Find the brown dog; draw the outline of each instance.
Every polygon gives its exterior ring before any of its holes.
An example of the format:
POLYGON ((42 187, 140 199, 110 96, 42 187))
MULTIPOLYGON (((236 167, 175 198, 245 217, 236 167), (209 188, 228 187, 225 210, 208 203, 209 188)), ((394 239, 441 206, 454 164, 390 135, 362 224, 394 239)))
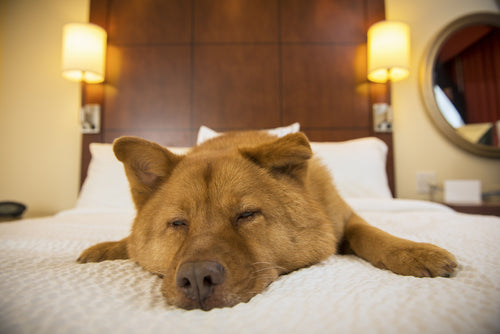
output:
POLYGON ((445 250, 431 244, 414 242, 398 238, 369 225, 361 218, 340 198, 333 185, 328 170, 314 158, 307 138, 301 133, 291 134, 279 139, 261 132, 233 132, 211 140, 195 148, 185 156, 175 155, 160 145, 133 137, 121 137, 114 142, 115 155, 124 165, 137 211, 131 234, 121 241, 100 243, 84 251, 78 259, 80 263, 129 258, 151 272, 163 277, 162 291, 168 303, 187 309, 199 308, 207 310, 217 307, 226 307, 250 300, 255 295, 261 292, 280 275, 317 263, 340 251, 353 253, 379 267, 400 274, 422 277, 449 276, 456 266, 454 256, 445 250))

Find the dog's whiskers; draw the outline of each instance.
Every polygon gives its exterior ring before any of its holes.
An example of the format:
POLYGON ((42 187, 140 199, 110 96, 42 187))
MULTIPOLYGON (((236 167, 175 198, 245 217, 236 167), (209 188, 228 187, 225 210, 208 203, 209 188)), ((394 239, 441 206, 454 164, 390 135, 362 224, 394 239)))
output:
POLYGON ((280 269, 284 271, 284 272, 288 272, 289 271, 287 268, 280 266, 274 264, 269 262, 255 262, 250 265, 255 266, 261 265, 263 266, 267 265, 268 266, 260 269, 257 269, 255 272, 266 270, 275 269, 280 269))
POLYGON ((269 267, 268 267, 260 269, 253 271, 253 273, 257 273, 263 271, 274 269, 281 269, 285 270, 287 269, 279 266, 271 266, 269 267))

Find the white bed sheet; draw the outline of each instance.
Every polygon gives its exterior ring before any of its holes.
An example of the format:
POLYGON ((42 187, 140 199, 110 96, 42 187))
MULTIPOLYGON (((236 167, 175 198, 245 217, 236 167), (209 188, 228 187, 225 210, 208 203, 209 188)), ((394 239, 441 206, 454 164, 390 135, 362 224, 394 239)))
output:
POLYGON ((359 213, 373 224, 398 236, 417 241, 431 242, 447 249, 456 255, 459 265, 456 275, 450 278, 418 278, 401 276, 376 268, 354 256, 333 256, 320 264, 283 276, 266 290, 248 303, 224 309, 186 311, 166 305, 160 291, 161 280, 128 260, 108 261, 96 264, 78 264, 74 261, 84 248, 100 241, 115 240, 127 236, 134 212, 76 210, 65 212, 53 217, 0 224, 0 333, 271 333, 500 333, 500 218, 456 213, 442 206, 425 202, 394 200, 370 200, 356 199, 348 201, 359 213))

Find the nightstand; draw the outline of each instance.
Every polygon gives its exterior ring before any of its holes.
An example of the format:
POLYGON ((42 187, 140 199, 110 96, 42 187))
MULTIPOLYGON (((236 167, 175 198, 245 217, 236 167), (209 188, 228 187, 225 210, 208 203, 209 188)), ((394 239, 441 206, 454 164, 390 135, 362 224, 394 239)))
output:
POLYGON ((21 220, 21 218, 11 217, 0 217, 0 223, 9 222, 18 221, 16 220, 21 220))
POLYGON ((493 203, 471 204, 465 204, 445 203, 441 203, 459 212, 466 213, 475 214, 500 216, 500 203, 493 203))

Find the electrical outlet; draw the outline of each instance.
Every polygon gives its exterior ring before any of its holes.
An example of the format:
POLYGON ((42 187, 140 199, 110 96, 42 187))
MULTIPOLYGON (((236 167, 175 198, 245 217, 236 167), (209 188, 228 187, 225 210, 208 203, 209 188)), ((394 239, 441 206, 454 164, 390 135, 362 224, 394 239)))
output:
POLYGON ((422 172, 417 172, 416 177, 416 181, 417 193, 422 194, 429 194, 431 191, 431 185, 436 185, 436 172, 432 171, 426 171, 422 172))

